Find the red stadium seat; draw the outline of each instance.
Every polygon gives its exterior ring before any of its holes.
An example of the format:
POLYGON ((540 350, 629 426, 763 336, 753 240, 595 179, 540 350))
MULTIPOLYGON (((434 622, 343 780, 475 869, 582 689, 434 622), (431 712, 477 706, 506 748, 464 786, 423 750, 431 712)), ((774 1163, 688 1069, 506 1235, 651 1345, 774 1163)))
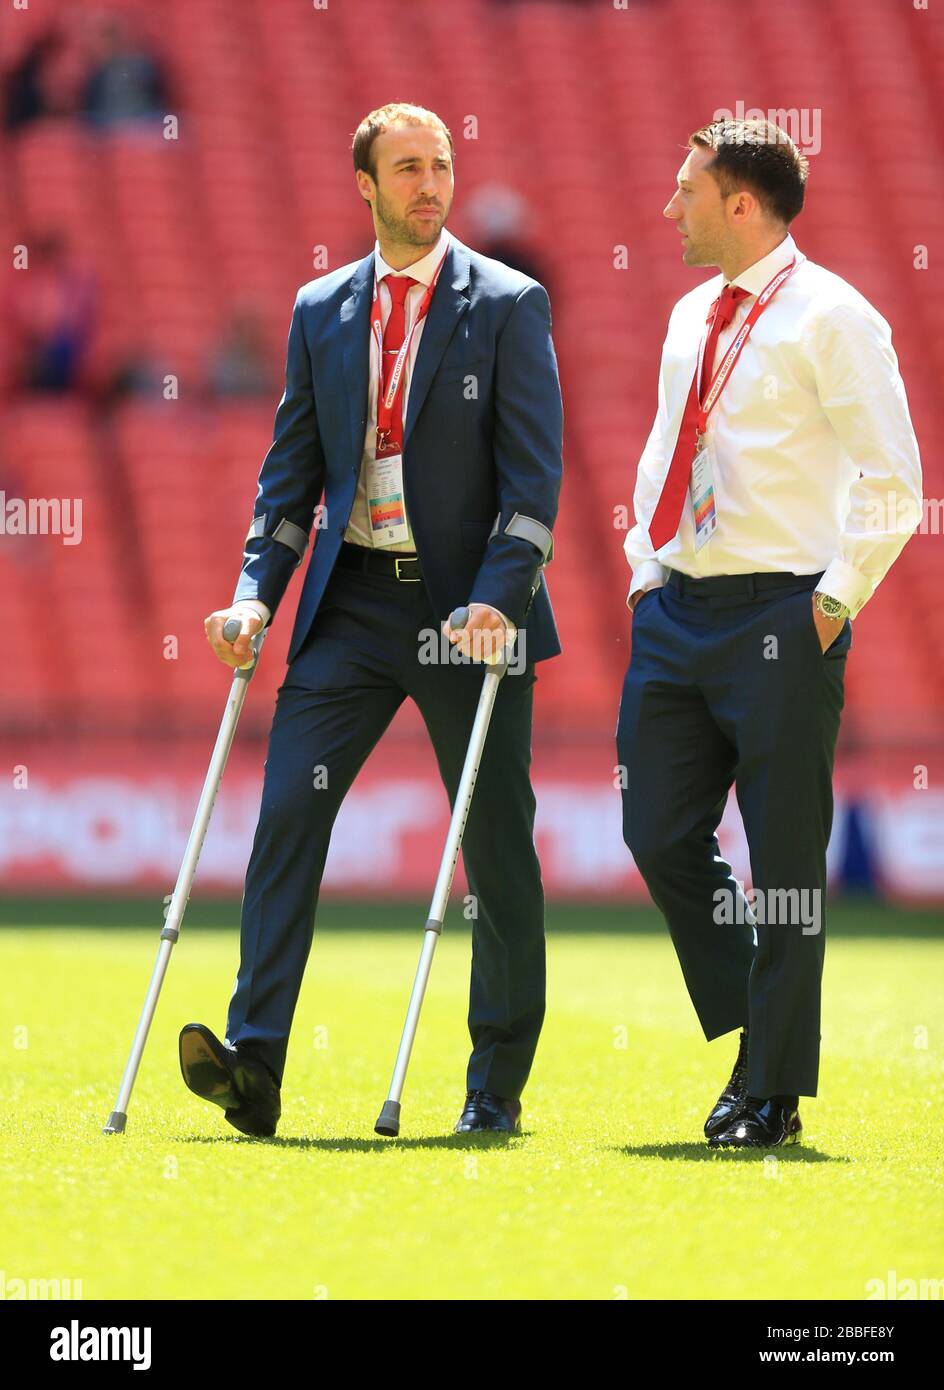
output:
MULTIPOLYGON (((157 26, 143 4, 135 12, 168 68, 180 138, 92 134, 74 120, 46 120, 1 138, 0 226, 12 246, 36 226, 61 223, 98 276, 100 309, 86 375, 100 390, 129 356, 178 378, 179 399, 96 408, 47 400, 7 403, 0 462, 7 493, 83 497, 85 532, 81 547, 49 541, 27 554, 8 536, 0 546, 0 578, 14 605, 15 678, 0 693, 0 718, 23 719, 29 690, 49 692, 30 712, 101 728, 161 721, 164 728, 209 727, 218 716, 222 674, 203 644, 202 616, 231 594, 261 461, 270 440, 292 300, 322 245, 331 269, 365 253, 374 239, 345 153, 361 110, 393 94, 375 66, 381 52, 398 90, 443 111, 458 147, 454 232, 479 244, 464 210, 476 187, 496 182, 514 185, 533 205, 528 247, 547 269, 565 397, 566 473, 549 583, 566 655, 541 671, 536 728, 554 737, 613 728, 628 646, 627 573, 615 508, 631 503, 636 462, 653 420, 660 346, 671 302, 696 282, 682 265, 663 218, 686 135, 739 92, 821 111, 824 128, 797 237, 807 254, 853 281, 890 320, 919 435, 932 440, 944 363, 944 291, 937 268, 914 270, 914 246, 940 241, 941 219, 926 192, 942 139, 931 96, 944 79, 944 55, 933 28, 881 0, 830 7, 799 0, 789 18, 762 0, 748 0, 737 13, 750 42, 735 43, 710 6, 657 3, 628 7, 415 1, 407 27, 397 7, 370 0, 313 18, 306 7, 248 0, 238 25, 227 7, 166 0, 157 26), (247 297, 259 306, 272 383, 258 402, 212 404, 205 395, 210 363, 235 307, 247 297), (444 75, 462 52, 462 103, 444 75), (615 246, 629 249, 627 270, 613 270, 615 246), (858 100, 830 101, 839 81, 858 100), (166 638, 177 638, 176 659, 166 660, 166 638)), ((844 738, 879 742, 936 729, 944 688, 944 548, 934 535, 917 538, 856 626, 844 738)), ((253 706, 270 707, 290 627, 283 615, 270 639, 253 706)), ((0 17, 5 64, 22 52, 38 20, 8 9, 0 17)), ((944 461, 929 447, 924 456, 929 497, 944 496, 944 461)), ((0 390, 14 377, 16 347, 2 325, 0 390)))

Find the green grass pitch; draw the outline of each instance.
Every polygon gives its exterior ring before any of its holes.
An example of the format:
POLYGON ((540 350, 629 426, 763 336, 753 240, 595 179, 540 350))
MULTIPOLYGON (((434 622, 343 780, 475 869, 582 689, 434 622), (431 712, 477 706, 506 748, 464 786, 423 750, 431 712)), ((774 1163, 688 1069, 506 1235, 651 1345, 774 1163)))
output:
MULTIPOLYGON (((385 1094, 420 945, 424 909, 324 905, 292 1038, 277 1139, 246 1140, 185 1089, 179 1074, 175 1039, 182 1023, 200 1019, 221 1033, 237 961, 237 935, 193 911, 176 949, 122 1138, 102 1136, 157 948, 157 929, 83 925, 65 912, 19 928, 9 906, 0 936, 0 995, 3 1012, 2 1277, 80 1281, 83 1298, 495 1299, 866 1298, 870 1280, 944 1277, 941 1114, 944 945, 932 916, 844 906, 833 911, 827 955, 820 1098, 801 1103, 806 1142, 775 1157, 708 1153, 700 1127, 734 1060, 735 1036, 706 1045, 698 1030, 670 944, 653 915, 621 909, 549 909, 549 1012, 524 1106, 524 1133, 512 1140, 451 1136, 464 1091, 469 931, 454 908, 438 950, 404 1099, 402 1138, 383 1141, 371 1129, 385 1094)), ((214 916, 233 922, 234 907, 214 916)))

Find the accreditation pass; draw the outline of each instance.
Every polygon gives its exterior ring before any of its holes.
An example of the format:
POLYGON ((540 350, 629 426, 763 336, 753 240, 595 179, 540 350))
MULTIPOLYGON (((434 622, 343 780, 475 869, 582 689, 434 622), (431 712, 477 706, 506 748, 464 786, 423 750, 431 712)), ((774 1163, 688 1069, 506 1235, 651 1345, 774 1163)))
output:
POLYGON ((373 547, 384 546, 408 541, 409 535, 403 488, 402 454, 368 460, 366 487, 373 547))
POLYGON ((690 488, 695 526, 695 547, 696 553, 707 542, 717 527, 717 517, 711 460, 704 434, 698 438, 692 465, 690 488))

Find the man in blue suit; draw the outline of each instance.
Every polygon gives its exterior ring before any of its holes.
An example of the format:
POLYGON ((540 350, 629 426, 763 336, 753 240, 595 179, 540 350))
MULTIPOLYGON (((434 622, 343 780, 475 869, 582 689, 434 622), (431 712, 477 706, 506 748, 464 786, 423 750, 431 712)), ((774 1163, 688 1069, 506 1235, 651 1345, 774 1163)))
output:
POLYGON ((317 510, 318 524, 272 726, 261 808, 243 899, 240 966, 223 1043, 200 1023, 186 1026, 180 1036, 181 1069, 191 1091, 222 1106, 230 1124, 250 1135, 274 1135, 290 1027, 312 938, 317 902, 332 826, 350 784, 406 697, 414 699, 426 723, 450 802, 455 797, 487 661, 505 651, 510 669, 499 687, 464 838, 464 864, 477 907, 473 928, 467 1095, 456 1131, 516 1130, 545 1008, 544 895, 533 841, 534 797, 529 779, 535 664, 561 651, 542 569, 550 559, 561 477, 562 409, 547 292, 536 281, 465 247, 444 228, 453 199, 453 146, 449 131, 434 113, 398 102, 369 113, 355 133, 353 151, 358 192, 370 204, 377 240, 372 254, 301 287, 289 332, 285 389, 265 459, 234 604, 206 618, 207 639, 222 662, 236 667, 250 660, 250 638, 271 619, 305 550, 317 510), (461 604, 472 614, 463 632, 451 630, 446 616, 461 604), (223 623, 236 616, 242 633, 232 645, 222 637, 223 623))

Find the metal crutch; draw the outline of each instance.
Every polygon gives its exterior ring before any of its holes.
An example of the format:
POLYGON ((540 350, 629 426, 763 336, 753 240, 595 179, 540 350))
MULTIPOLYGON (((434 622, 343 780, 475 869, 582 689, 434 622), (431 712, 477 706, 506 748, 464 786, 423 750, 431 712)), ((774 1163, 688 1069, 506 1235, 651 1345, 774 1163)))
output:
MULTIPOLYGON (((501 660, 490 666, 485 675, 429 912, 424 931, 424 939, 388 1094, 374 1128, 377 1134, 394 1138, 399 1134, 401 1106, 400 1101, 437 941, 442 929, 446 909, 493 707, 499 684, 507 669, 507 660, 501 660)), ((468 608, 459 608, 450 616, 450 625, 455 631, 464 627, 469 617, 468 608)))
MULTIPOLYGON (((236 670, 200 797, 173 895, 168 908, 157 957, 114 1107, 103 1130, 103 1134, 122 1134, 126 1127, 128 1106, 173 947, 178 938, 200 855, 250 680, 256 668, 265 634, 264 630, 252 637, 253 659, 246 667, 236 670)), ((229 618, 222 629, 225 640, 233 643, 242 628, 239 618, 229 618)))

